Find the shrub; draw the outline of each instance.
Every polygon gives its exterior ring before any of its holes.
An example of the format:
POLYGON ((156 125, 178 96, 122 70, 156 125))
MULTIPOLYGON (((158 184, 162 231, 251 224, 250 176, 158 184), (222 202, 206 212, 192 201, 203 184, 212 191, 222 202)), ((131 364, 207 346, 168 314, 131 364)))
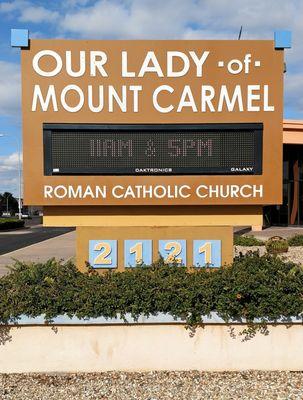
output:
POLYGON ((234 245, 241 246, 263 246, 264 244, 264 242, 263 241, 252 236, 245 236, 235 235, 234 238, 234 245))
POLYGON ((25 221, 23 220, 8 218, 0 218, 0 230, 4 230, 20 228, 24 226, 25 221))
POLYGON ((298 234, 296 235, 295 235, 288 239, 288 242, 289 246, 303 246, 303 235, 298 234))
POLYGON ((288 251, 288 244, 287 240, 277 236, 269 239, 266 243, 266 248, 267 252, 273 254, 284 253, 288 251))
POLYGON ((17 262, 12 268, 11 273, 0 278, 0 322, 4 323, 16 321, 20 315, 26 315, 32 317, 44 315, 47 321, 59 315, 65 314, 82 318, 97 317, 101 316, 112 318, 119 314, 123 318, 129 312, 135 319, 142 315, 148 316, 161 312, 185 319, 190 327, 203 323, 200 317, 214 311, 226 321, 245 317, 249 324, 253 323, 254 318, 260 318, 262 323, 292 316, 301 316, 303 312, 303 268, 270 255, 260 257, 255 254, 251 254, 245 257, 236 259, 230 267, 210 271, 204 268, 187 271, 185 267, 167 266, 161 261, 148 267, 131 268, 123 272, 107 272, 101 275, 89 268, 87 273, 80 273, 71 262, 63 264, 54 260, 50 260, 44 264, 36 263, 28 264, 17 262))

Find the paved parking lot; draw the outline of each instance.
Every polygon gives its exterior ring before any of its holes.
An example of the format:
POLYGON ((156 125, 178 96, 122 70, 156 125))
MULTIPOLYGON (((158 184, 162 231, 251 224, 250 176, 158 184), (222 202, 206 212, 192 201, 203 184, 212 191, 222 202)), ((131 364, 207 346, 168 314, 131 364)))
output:
POLYGON ((33 219, 25 221, 25 229, 20 229, 8 231, 0 231, 0 255, 15 251, 16 250, 57 236, 71 231, 74 228, 47 227, 43 227, 40 217, 34 217, 33 219))
MULTIPOLYGON (((65 261, 75 256, 75 249, 76 245, 75 242, 76 232, 72 231, 62 235, 39 242, 8 253, 0 255, 0 276, 8 272, 6 265, 12 265, 14 259, 25 261, 44 262, 51 258, 56 257, 57 259, 61 259, 65 261)), ((1 242, 1 235, 0 240, 1 242)))

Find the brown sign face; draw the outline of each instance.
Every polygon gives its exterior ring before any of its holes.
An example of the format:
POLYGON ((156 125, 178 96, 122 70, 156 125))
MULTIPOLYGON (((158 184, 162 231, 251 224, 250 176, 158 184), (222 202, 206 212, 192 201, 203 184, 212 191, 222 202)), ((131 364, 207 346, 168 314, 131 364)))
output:
POLYGON ((276 204, 281 202, 282 188, 283 51, 275 50, 273 41, 93 41, 31 40, 29 49, 22 49, 22 90, 24 145, 24 204, 59 205, 138 205, 276 204))

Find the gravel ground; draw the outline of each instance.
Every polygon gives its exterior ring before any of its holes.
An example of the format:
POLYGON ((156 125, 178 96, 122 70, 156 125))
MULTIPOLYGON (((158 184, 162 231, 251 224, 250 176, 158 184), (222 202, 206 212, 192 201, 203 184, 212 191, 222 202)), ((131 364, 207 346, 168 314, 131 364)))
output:
MULTIPOLYGON (((289 247, 288 253, 284 253, 278 256, 286 259, 284 260, 288 260, 299 264, 303 264, 303 247, 301 246, 292 246, 294 247, 289 247)), ((265 246, 234 246, 234 254, 238 256, 241 251, 243 255, 249 251, 259 251, 259 254, 262 255, 266 252, 265 246)))
POLYGON ((50 399, 59 400, 88 400, 92 399, 101 400, 164 400, 168 399, 181 400, 200 400, 204 399, 241 400, 251 399, 255 400, 288 399, 303 399, 303 372, 260 372, 256 371, 248 372, 199 373, 195 371, 191 372, 166 372, 132 373, 114 372, 94 374, 61 374, 57 375, 35 374, 22 374, 0 375, 0 400, 46 400, 50 399))

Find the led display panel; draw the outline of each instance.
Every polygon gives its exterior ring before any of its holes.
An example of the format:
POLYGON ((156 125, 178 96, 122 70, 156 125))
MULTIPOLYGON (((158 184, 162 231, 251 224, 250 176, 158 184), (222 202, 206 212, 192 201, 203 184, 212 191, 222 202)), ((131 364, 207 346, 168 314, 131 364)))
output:
POLYGON ((44 124, 44 169, 45 175, 209 175, 215 174, 226 175, 262 175, 262 145, 263 125, 258 123, 230 124, 153 124, 143 125, 137 124, 131 125, 123 124, 119 125, 79 124, 44 124))

